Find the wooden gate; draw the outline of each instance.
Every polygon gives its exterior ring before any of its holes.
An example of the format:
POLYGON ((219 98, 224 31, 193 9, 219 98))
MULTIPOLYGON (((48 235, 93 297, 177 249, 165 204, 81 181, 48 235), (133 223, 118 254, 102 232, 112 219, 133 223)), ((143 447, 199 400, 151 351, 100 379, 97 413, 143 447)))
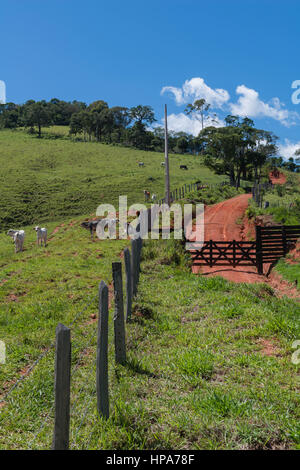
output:
POLYGON ((202 248, 198 250, 191 251, 193 265, 214 267, 212 266, 256 266, 259 274, 263 274, 263 264, 273 264, 288 253, 294 247, 296 242, 300 237, 300 224, 293 226, 284 226, 256 227, 256 241, 212 241, 214 240, 205 241, 202 248))
POLYGON ((286 226, 278 225, 280 226, 274 226, 256 227, 257 258, 257 265, 258 271, 261 275, 263 272, 263 264, 276 262, 283 257, 295 246, 296 242, 300 236, 300 225, 286 226))
POLYGON ((210 240, 204 242, 203 247, 199 250, 191 251, 193 261, 193 265, 204 265, 212 267, 216 265, 219 266, 257 266, 256 253, 256 242, 246 241, 238 241, 234 240, 230 241, 216 241, 210 240))

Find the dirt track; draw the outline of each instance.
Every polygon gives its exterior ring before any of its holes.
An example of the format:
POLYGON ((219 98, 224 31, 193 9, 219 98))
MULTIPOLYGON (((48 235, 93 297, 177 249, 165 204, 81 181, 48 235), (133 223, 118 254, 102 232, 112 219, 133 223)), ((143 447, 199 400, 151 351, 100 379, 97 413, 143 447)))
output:
MULTIPOLYGON (((205 240, 223 241, 240 240, 244 239, 241 223, 245 213, 251 194, 243 194, 233 198, 205 208, 204 219, 204 225, 205 240)), ((216 266, 212 268, 204 266, 193 266, 191 271, 209 276, 214 275, 220 275, 229 280, 236 282, 245 282, 250 283, 263 281, 264 277, 257 274, 256 266, 247 266, 234 268, 230 266, 216 266)))
MULTIPOLYGON (((204 219, 204 239, 218 241, 245 240, 249 239, 248 234, 250 230, 251 235, 251 239, 254 235, 254 227, 247 222, 244 216, 251 194, 244 194, 205 208, 204 219)), ((286 295, 299 300, 299 292, 297 288, 281 278, 278 273, 272 273, 269 278, 257 274, 257 270, 255 266, 243 266, 234 268, 230 266, 226 267, 218 266, 211 268, 207 266, 197 266, 193 265, 192 270, 195 274, 200 273, 207 276, 221 276, 228 280, 239 283, 242 282, 248 283, 263 282, 270 285, 278 296, 286 295)), ((274 184, 284 184, 286 181, 286 176, 280 173, 278 178, 274 178, 270 173, 270 178, 274 184)), ((264 265, 264 272, 267 272, 270 266, 271 265, 264 265)))

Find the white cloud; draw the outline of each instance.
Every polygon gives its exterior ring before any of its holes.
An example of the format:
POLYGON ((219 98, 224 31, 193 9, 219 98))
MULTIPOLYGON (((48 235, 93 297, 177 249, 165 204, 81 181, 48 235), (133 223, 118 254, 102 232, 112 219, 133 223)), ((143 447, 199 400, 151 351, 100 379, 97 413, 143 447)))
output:
MULTIPOLYGON (((185 132, 192 135, 197 136, 202 128, 201 123, 197 118, 188 116, 183 113, 173 114, 168 115, 168 129, 172 131, 179 132, 185 132)), ((204 122, 204 127, 212 126, 219 127, 224 126, 224 122, 217 117, 214 119, 217 121, 212 121, 212 117, 205 117, 204 122)))
POLYGON ((172 86, 167 86, 163 87, 161 91, 161 95, 167 92, 173 93, 177 105, 182 105, 191 102, 193 102, 197 99, 203 98, 214 108, 221 108, 223 104, 229 101, 230 95, 226 90, 222 89, 213 89, 206 85, 204 79, 199 77, 195 77, 190 80, 186 80, 181 88, 177 88, 172 86))
POLYGON ((284 143, 279 144, 278 147, 279 149, 278 154, 284 158, 287 159, 291 157, 296 158, 298 158, 294 156, 296 150, 300 149, 300 141, 296 143, 293 143, 287 139, 285 139, 284 143))
MULTIPOLYGON (((190 80, 185 81, 182 87, 166 86, 162 88, 161 95, 168 92, 172 94, 177 105, 184 105, 188 103, 192 103, 197 99, 203 98, 210 104, 212 108, 216 108, 225 112, 242 117, 257 118, 272 118, 287 127, 300 123, 300 116, 297 112, 288 110, 278 97, 274 97, 268 103, 261 100, 258 92, 244 85, 237 86, 236 91, 238 98, 235 103, 230 100, 230 96, 227 90, 223 89, 213 89, 209 87, 201 77, 195 77, 190 80)), ((195 115, 186 116, 182 113, 177 114, 171 114, 169 117, 169 123, 170 129, 177 131, 182 131, 197 135, 201 129, 200 123, 195 115)), ((220 126, 224 124, 221 118, 217 117, 217 125, 206 118, 205 126, 212 125, 220 126)))
POLYGON ((236 93, 241 96, 238 99, 237 103, 230 103, 230 107, 232 114, 244 117, 257 117, 261 118, 266 117, 272 118, 280 122, 287 127, 296 124, 300 116, 295 112, 288 111, 280 101, 279 98, 274 98, 268 103, 263 102, 259 97, 259 93, 253 89, 248 88, 244 85, 241 85, 236 88, 236 93))
POLYGON ((5 104, 6 102, 6 91, 5 82, 1 80, 0 81, 0 104, 5 104))

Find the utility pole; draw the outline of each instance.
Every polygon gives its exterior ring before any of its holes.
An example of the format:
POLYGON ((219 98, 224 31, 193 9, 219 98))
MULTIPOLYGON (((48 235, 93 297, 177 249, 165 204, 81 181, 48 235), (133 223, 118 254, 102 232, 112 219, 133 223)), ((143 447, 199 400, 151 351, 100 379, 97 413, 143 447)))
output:
POLYGON ((168 147, 168 137, 167 116, 167 105, 165 105, 165 203, 169 205, 170 207, 170 187, 169 168, 168 147))

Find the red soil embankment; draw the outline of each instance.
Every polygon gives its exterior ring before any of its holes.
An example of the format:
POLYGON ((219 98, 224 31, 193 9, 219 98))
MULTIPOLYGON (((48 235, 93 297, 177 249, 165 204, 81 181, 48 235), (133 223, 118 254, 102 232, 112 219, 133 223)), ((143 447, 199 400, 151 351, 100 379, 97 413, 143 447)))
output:
POLYGON ((286 175, 278 171, 276 172, 273 171, 269 173, 269 178, 273 185, 274 184, 285 184, 287 181, 286 175))

